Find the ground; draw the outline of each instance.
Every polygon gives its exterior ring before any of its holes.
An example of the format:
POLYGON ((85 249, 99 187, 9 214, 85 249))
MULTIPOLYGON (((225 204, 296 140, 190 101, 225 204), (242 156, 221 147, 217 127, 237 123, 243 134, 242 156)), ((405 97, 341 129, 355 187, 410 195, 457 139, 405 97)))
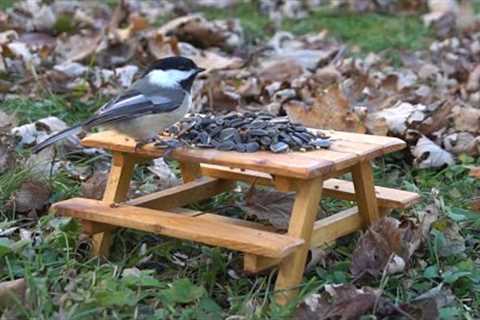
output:
MULTIPOLYGON (((31 172, 26 168, 18 167, 0 176, 1 230, 18 227, 30 233, 24 240, 10 240, 7 234, 0 234, 0 257, 4 266, 0 267, 0 280, 4 281, 25 277, 33 298, 15 310, 21 318, 49 319, 53 318, 72 319, 107 318, 122 319, 219 319, 231 315, 240 315, 250 319, 278 319, 289 317, 295 305, 280 307, 271 302, 274 272, 259 276, 248 276, 241 272, 241 256, 223 250, 122 229, 116 233, 111 257, 106 261, 91 257, 87 240, 80 235, 79 225, 74 221, 46 215, 34 220, 13 214, 14 210, 3 207, 22 183, 29 180, 31 172)), ((439 251, 448 241, 443 231, 448 227, 437 225, 421 249, 416 252, 405 272, 361 283, 373 288, 382 288, 386 297, 399 304, 409 302, 420 294, 442 284, 453 291, 454 302, 439 310, 442 319, 471 319, 480 317, 480 258, 478 249, 480 245, 480 217, 469 210, 470 201, 479 194, 480 182, 468 175, 470 168, 480 164, 480 160, 465 156, 459 159, 458 163, 443 169, 414 169, 403 152, 375 162, 375 176, 377 184, 419 192, 423 198, 422 203, 407 212, 394 212, 393 217, 414 216, 434 202, 441 210, 442 220, 461 226, 460 235, 465 241, 465 248, 456 254, 444 257, 439 251)), ((325 29, 352 47, 355 55, 387 50, 391 59, 395 60, 399 51, 407 51, 428 46, 432 35, 422 24, 418 16, 392 16, 374 13, 364 14, 344 14, 328 10, 316 12, 299 22, 286 20, 283 27, 297 34, 325 29)), ((19 123, 28 123, 49 115, 55 115, 71 124, 83 119, 99 107, 106 98, 102 96, 85 102, 71 96, 47 95, 41 98, 10 100, 1 105, 1 110, 16 114, 19 123)), ((352 283, 352 278, 349 271, 352 253, 360 234, 354 234, 325 249, 325 259, 305 274, 299 300, 329 284, 352 283)), ((256 13, 247 5, 241 5, 233 10, 206 10, 205 15, 210 18, 238 17, 252 39, 266 39, 270 34, 265 31, 268 19, 256 13)), ((60 172, 45 183, 53 190, 52 202, 79 194, 80 184, 66 172, 60 172)), ((239 194, 226 194, 200 205, 204 209, 222 209, 226 214, 237 215, 239 210, 235 205, 239 194)), ((334 210, 352 204, 343 202, 323 200, 323 209, 334 210)), ((138 168, 135 179, 144 180, 146 168, 138 168)), ((94 162, 95 158, 82 159, 78 162, 94 162)))

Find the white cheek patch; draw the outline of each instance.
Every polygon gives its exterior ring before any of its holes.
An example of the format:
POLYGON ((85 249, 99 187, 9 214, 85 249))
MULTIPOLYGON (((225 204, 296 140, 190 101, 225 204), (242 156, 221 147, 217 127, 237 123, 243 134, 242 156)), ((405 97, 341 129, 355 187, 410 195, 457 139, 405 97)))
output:
POLYGON ((156 85, 167 87, 178 87, 180 82, 188 78, 193 74, 194 70, 187 71, 177 70, 170 70, 166 71, 160 70, 153 70, 148 73, 148 78, 150 82, 156 85))

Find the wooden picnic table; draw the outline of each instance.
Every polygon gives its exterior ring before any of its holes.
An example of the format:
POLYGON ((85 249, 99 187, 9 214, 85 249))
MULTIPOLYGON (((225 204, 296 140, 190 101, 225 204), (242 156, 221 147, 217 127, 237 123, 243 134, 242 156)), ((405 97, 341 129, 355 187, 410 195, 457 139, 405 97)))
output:
POLYGON ((125 227, 226 248, 244 253, 244 270, 255 273, 277 265, 278 271, 275 289, 278 303, 287 303, 296 293, 296 289, 301 282, 309 248, 328 243, 371 224, 392 208, 406 208, 419 200, 418 194, 375 186, 370 161, 385 154, 403 149, 407 145, 402 140, 395 138, 334 131, 321 131, 331 137, 333 142, 330 148, 306 152, 293 152, 278 154, 264 151, 253 153, 242 153, 209 149, 178 148, 169 155, 179 161, 184 184, 127 201, 126 197, 135 165, 146 160, 163 156, 164 151, 151 144, 135 149, 136 142, 126 136, 110 131, 89 135, 81 141, 84 146, 106 149, 112 151, 112 165, 103 199, 102 201, 79 198, 62 201, 53 205, 52 210, 57 214, 75 217, 82 222, 85 232, 92 235, 93 254, 107 256, 111 242, 111 232, 118 227, 125 227), (287 234, 280 234, 261 224, 214 214, 183 209, 188 205, 232 189, 236 180, 272 186, 281 192, 296 192, 287 234), (357 206, 322 219, 316 220, 321 195, 355 201, 357 206), (351 172, 353 182, 334 178, 351 172))

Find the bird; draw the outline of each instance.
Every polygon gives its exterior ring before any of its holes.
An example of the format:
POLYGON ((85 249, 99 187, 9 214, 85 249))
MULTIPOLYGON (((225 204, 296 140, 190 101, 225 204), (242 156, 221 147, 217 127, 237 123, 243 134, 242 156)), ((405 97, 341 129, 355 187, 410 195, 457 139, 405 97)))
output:
POLYGON ((51 145, 69 136, 78 134, 83 131, 90 131, 93 127, 102 130, 112 130, 130 137, 136 141, 138 147, 150 141, 165 129, 171 126, 182 119, 190 109, 192 103, 191 88, 197 75, 206 70, 197 66, 191 59, 181 56, 171 56, 154 61, 131 86, 97 110, 93 116, 82 122, 50 136, 32 148, 32 153, 37 153, 51 145))

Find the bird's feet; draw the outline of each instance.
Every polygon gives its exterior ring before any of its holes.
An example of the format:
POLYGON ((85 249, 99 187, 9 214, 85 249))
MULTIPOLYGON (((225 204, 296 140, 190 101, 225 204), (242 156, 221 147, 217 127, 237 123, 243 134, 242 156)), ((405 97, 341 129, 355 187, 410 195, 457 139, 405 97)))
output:
POLYGON ((169 157, 174 150, 184 145, 182 142, 176 139, 173 139, 169 140, 159 140, 155 143, 155 147, 162 149, 166 149, 163 155, 164 159, 165 157, 169 157))
POLYGON ((139 149, 140 149, 144 146, 150 143, 152 143, 156 140, 153 138, 151 139, 149 139, 137 141, 134 149, 135 152, 139 151, 139 149))

